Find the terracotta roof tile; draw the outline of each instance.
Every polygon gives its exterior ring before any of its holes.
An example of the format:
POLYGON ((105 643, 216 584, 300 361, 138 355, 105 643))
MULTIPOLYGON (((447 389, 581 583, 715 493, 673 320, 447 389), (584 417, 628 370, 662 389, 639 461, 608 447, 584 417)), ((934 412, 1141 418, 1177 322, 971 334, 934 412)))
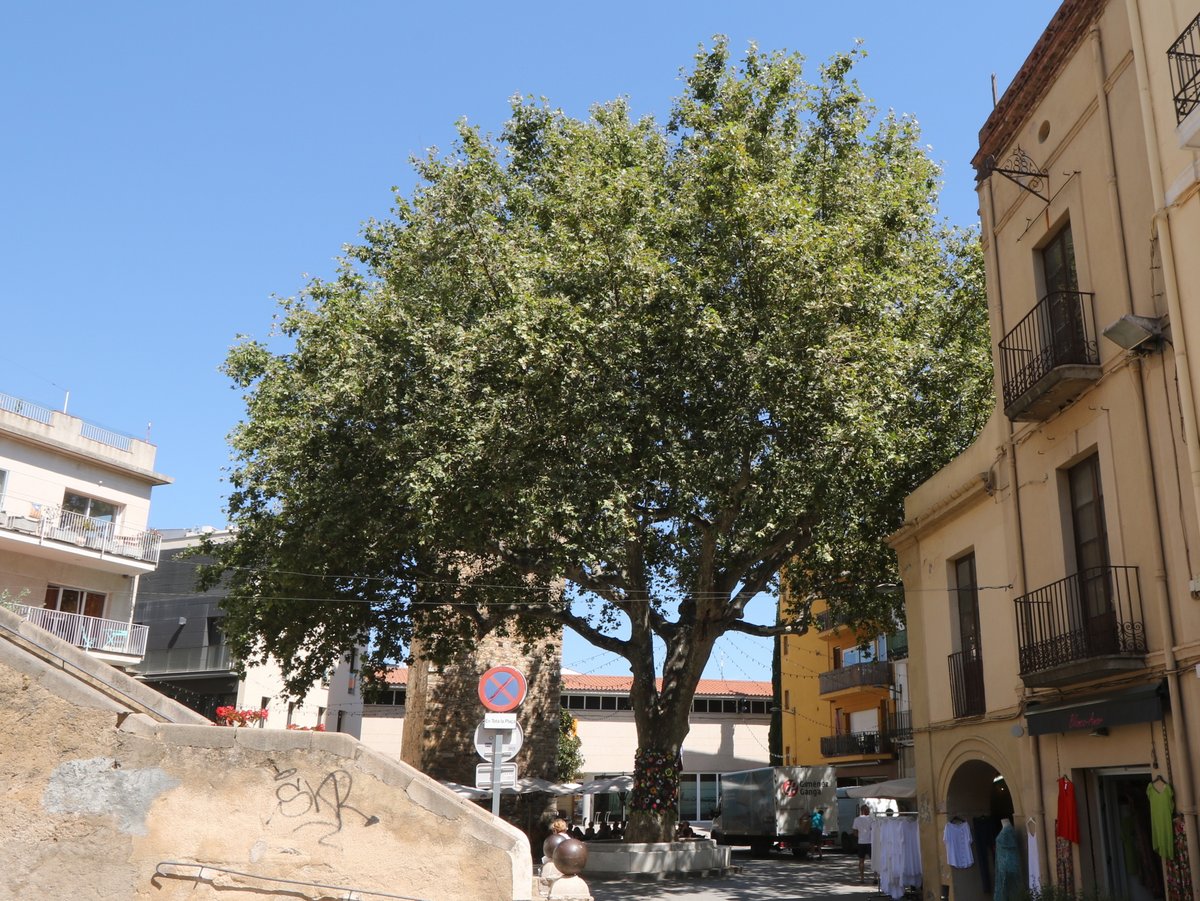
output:
MULTIPOLYGON (((700 679, 696 692, 697 696, 741 696, 767 698, 772 697, 771 682, 740 680, 700 679)), ((564 673, 562 677, 564 690, 586 692, 615 692, 628 693, 632 685, 632 678, 627 676, 590 675, 564 673)), ((386 684, 400 686, 407 685, 409 670, 405 667, 392 667, 386 672, 386 684)))

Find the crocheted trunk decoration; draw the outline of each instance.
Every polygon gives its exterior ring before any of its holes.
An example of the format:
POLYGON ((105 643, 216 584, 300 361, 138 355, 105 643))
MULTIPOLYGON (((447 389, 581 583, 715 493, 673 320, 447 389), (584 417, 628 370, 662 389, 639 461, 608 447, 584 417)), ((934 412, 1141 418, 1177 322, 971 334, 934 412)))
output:
POLYGON ((639 748, 635 754, 635 780, 630 804, 632 810, 657 812, 668 809, 678 810, 678 783, 682 765, 681 757, 677 754, 673 755, 639 748))

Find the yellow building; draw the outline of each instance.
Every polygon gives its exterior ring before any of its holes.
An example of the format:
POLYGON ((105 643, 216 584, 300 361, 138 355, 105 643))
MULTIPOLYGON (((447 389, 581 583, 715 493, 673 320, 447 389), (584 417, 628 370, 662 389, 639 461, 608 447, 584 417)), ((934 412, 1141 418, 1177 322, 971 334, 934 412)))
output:
POLYGON ((905 700, 907 641, 905 633, 875 636, 854 630, 832 615, 821 600, 813 604, 813 625, 806 634, 780 637, 782 727, 784 763, 834 765, 839 786, 876 782, 901 776, 900 759, 910 745, 911 731, 905 700))
POLYGON ((956 818, 973 824, 978 854, 1006 818, 1018 831, 1023 873, 1070 888, 1134 899, 1193 897, 1198 869, 1196 795, 1200 741, 1200 492, 1199 370, 1193 372, 1188 351, 1200 334, 1200 0, 1065 0, 981 130, 976 165, 995 366, 997 410, 976 443, 906 499, 906 524, 893 537, 904 584, 913 662, 910 678, 926 898, 945 885, 956 900, 991 894, 979 869, 949 867, 943 829, 956 818), (1173 863, 1165 864, 1151 845, 1151 820, 1170 787, 1177 813, 1173 863))

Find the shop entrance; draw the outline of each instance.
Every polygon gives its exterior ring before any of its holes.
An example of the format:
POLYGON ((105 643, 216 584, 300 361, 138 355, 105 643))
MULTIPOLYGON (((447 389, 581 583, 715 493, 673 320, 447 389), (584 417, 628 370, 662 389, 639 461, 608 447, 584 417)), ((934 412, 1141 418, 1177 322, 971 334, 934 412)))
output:
POLYGON ((1147 795, 1150 776, 1149 771, 1124 769, 1093 771, 1098 799, 1101 860, 1096 861, 1097 875, 1103 874, 1107 882, 1107 894, 1132 901, 1161 901, 1165 896, 1161 862, 1152 849, 1149 801, 1147 795))
POLYGON ((1001 819, 1012 819, 1014 807, 1010 790, 1002 774, 989 764, 980 760, 971 760, 962 764, 951 777, 946 800, 946 815, 952 821, 958 819, 969 824, 974 838, 974 866, 970 868, 952 868, 952 897, 957 901, 990 901, 993 895, 995 839, 1001 829, 1001 819))

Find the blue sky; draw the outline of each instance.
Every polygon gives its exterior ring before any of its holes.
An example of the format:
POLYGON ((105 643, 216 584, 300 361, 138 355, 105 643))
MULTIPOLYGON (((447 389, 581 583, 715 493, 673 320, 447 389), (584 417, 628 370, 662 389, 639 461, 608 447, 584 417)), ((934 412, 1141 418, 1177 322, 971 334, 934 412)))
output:
MULTIPOLYGON (((217 368, 238 333, 266 336, 274 308, 272 295, 291 296, 313 275, 329 275, 342 246, 355 240, 363 220, 388 214, 393 185, 407 192, 414 182, 408 159, 432 146, 448 146, 460 116, 494 130, 502 123, 512 93, 543 95, 572 114, 583 115, 591 103, 626 94, 637 112, 663 116, 698 45, 717 33, 728 34, 735 51, 749 42, 802 52, 813 65, 862 38, 868 54, 857 75, 878 106, 916 115, 934 157, 945 164, 942 214, 960 225, 977 221, 970 157, 991 103, 991 73, 1003 91, 1058 5, 1057 0, 1012 0, 1002 6, 954 0, 828 2, 649 2, 477 4, 375 2, 93 3, 7 3, 0 39, 0 309, 3 313, 1 392, 59 408, 70 391, 70 412, 107 427, 150 439, 158 446, 158 468, 176 481, 154 492, 152 526, 222 525, 227 434, 242 412, 240 398, 217 368)), ((709 674, 760 679, 769 670, 769 644, 737 636, 722 640, 709 674)), ((565 660, 583 671, 620 671, 589 647, 571 642, 565 660)))

